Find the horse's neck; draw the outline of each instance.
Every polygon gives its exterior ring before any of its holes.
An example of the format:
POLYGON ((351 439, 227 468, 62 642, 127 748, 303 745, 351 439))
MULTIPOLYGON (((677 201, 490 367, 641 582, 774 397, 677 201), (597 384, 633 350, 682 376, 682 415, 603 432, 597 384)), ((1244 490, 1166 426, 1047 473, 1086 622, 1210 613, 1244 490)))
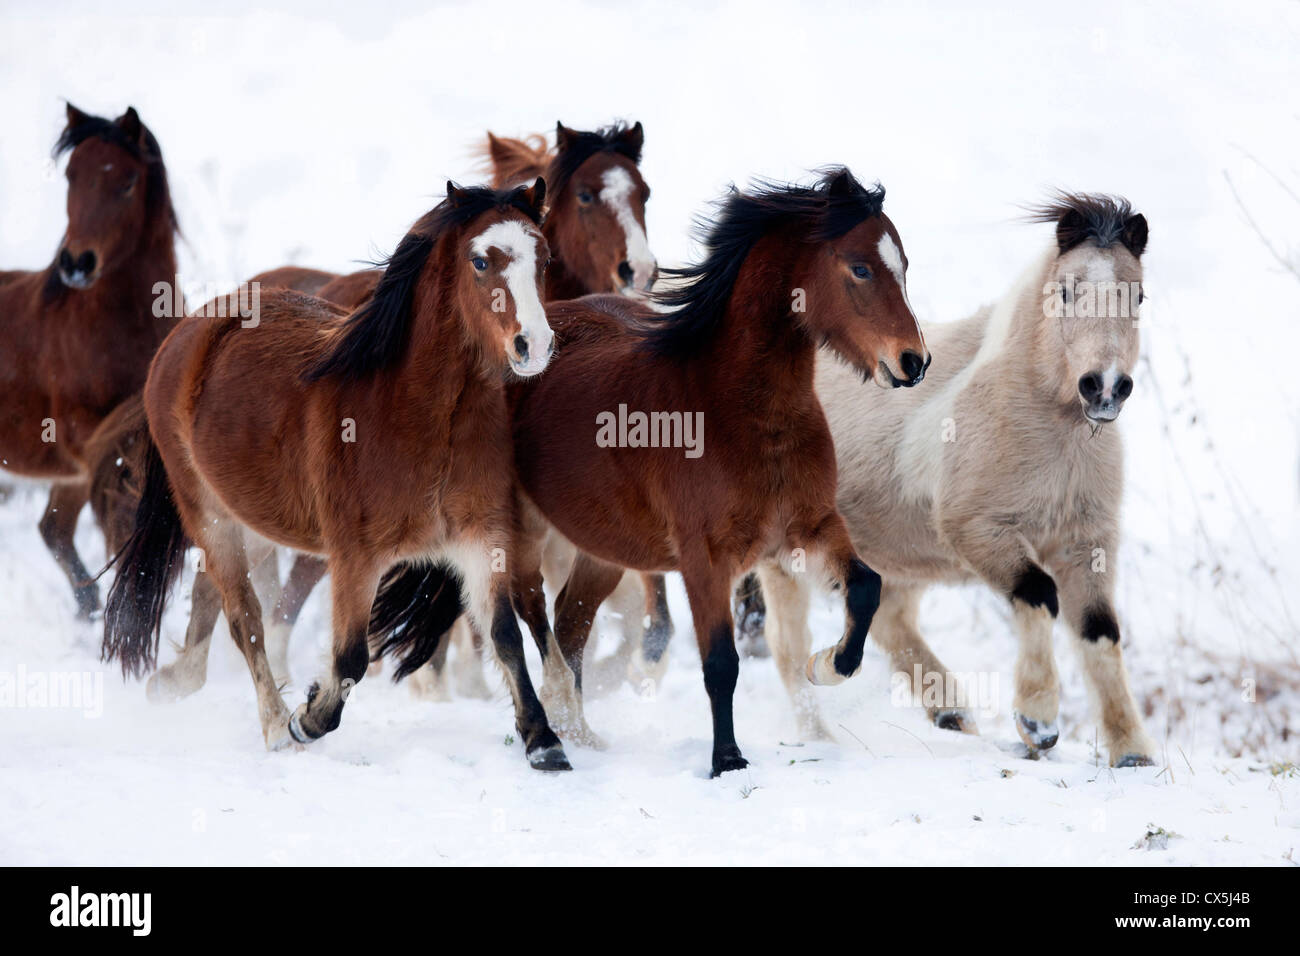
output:
POLYGON ((451 297, 435 290, 418 290, 412 302, 413 317, 408 349, 400 362, 387 374, 392 380, 389 385, 416 414, 414 418, 432 439, 440 439, 450 434, 455 410, 463 404, 497 401, 493 394, 498 392, 504 408, 504 386, 501 372, 492 368, 477 346, 470 343, 462 319, 446 305, 451 297))
POLYGON ((171 314, 175 300, 171 291, 178 278, 173 234, 170 228, 156 228, 143 239, 139 248, 122 267, 107 273, 85 293, 96 305, 96 314, 115 314, 114 331, 118 334, 133 332, 159 343, 180 316, 171 314), (169 308, 154 310, 155 302, 164 301, 169 308), (156 289, 158 283, 166 283, 166 290, 160 294, 156 289), (164 315, 156 315, 154 311, 162 311, 164 315))
POLYGON ((703 365, 702 378, 718 397, 717 407, 734 409, 780 430, 791 415, 802 415, 810 403, 817 403, 813 387, 816 346, 790 310, 790 298, 786 291, 793 286, 789 266, 773 268, 770 263, 747 262, 742 268, 724 314, 709 343, 697 359, 703 365))
POLYGON ((582 282, 570 271, 561 259, 557 258, 546 271, 545 283, 543 293, 544 302, 560 301, 577 298, 589 294, 592 290, 586 288, 582 282))

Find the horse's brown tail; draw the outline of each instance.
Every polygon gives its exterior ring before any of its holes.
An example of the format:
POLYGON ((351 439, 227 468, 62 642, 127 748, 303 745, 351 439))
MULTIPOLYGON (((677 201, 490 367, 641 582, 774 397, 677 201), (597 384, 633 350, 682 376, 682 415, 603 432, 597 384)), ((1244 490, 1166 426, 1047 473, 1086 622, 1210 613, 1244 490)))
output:
POLYGON ((533 180, 544 175, 551 162, 552 156, 545 137, 540 134, 532 134, 520 139, 494 136, 490 131, 480 152, 483 162, 484 170, 492 174, 492 186, 497 189, 503 189, 533 180))
POLYGON ((144 460, 144 482, 131 535, 113 560, 117 567, 117 574, 107 598, 101 660, 120 660, 124 676, 139 676, 154 667, 166 598, 181 570, 189 542, 173 499, 165 468, 156 445, 148 437, 144 460))
POLYGON ((372 607, 369 636, 372 647, 378 645, 374 655, 376 660, 388 653, 399 660, 393 681, 399 681, 414 672, 431 659, 463 610, 460 593, 460 581, 452 571, 442 566, 402 564, 394 567, 385 574, 372 607))

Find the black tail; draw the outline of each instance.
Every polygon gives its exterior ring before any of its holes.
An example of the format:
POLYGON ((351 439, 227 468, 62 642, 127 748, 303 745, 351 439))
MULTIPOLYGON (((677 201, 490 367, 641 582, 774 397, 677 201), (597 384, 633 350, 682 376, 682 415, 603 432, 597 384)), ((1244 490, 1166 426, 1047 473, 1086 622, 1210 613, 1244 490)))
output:
POLYGON ((179 575, 189 543, 173 500, 164 464, 155 444, 150 438, 145 453, 143 494, 137 507, 134 528, 122 549, 113 560, 117 567, 117 575, 109 592, 105 612, 105 628, 100 658, 105 661, 120 660, 124 675, 140 676, 155 666, 162 616, 168 592, 179 575))
POLYGON ((430 660, 464 609, 461 599, 461 583, 456 573, 443 566, 410 564, 400 564, 389 570, 382 580, 371 611, 370 632, 371 646, 379 645, 373 654, 376 660, 388 653, 400 661, 394 675, 394 681, 400 681, 430 660))

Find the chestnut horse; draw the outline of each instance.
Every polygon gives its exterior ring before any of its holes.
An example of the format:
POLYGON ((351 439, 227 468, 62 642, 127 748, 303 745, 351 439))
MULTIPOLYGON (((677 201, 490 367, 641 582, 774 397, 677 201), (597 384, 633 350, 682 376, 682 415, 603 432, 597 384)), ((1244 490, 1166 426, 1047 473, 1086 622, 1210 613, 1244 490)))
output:
POLYGON ((122 553, 106 611, 104 654, 136 673, 154 660, 163 604, 190 541, 202 548, 236 642, 246 657, 257 691, 264 739, 269 748, 307 742, 337 728, 349 689, 364 676, 369 658, 366 638, 376 591, 384 571, 403 561, 447 562, 464 584, 463 599, 474 622, 491 636, 513 693, 517 727, 532 766, 547 771, 570 767, 528 678, 505 573, 494 573, 510 545, 513 477, 504 373, 533 376, 545 369, 554 346, 539 292, 548 249, 539 228, 545 183, 505 191, 448 186, 448 198, 419 220, 398 246, 368 304, 351 314, 322 300, 283 289, 263 294, 257 324, 246 328, 233 301, 225 319, 191 315, 164 342, 152 364, 144 394, 151 436, 135 532, 122 553), (295 550, 328 556, 333 588, 333 667, 290 717, 265 658, 263 614, 248 576, 246 541, 249 531, 295 550))
POLYGON ((41 535, 74 589, 79 615, 88 619, 99 607, 98 589, 76 551, 73 540, 78 516, 89 496, 87 444, 107 414, 142 387, 152 354, 173 325, 173 318, 155 315, 156 283, 174 283, 177 271, 174 243, 177 225, 159 144, 132 107, 115 120, 89 115, 67 104, 67 124, 54 147, 55 156, 68 152, 67 228, 53 263, 41 272, 6 272, 0 280, 0 381, 6 398, 0 412, 0 467, 28 477, 55 481, 40 527, 41 535))
MULTIPOLYGON (((665 316, 626 299, 604 296, 551 304, 547 312, 560 344, 547 375, 511 387, 514 445, 521 495, 515 550, 515 602, 541 649, 550 696, 563 704, 551 713, 572 736, 589 738, 580 698, 582 655, 595 611, 627 569, 683 573, 713 715, 712 775, 747 766, 734 737, 732 700, 739 670, 728 595, 736 578, 761 559, 776 558, 840 586, 846 602, 846 629, 837 652, 822 664, 842 676, 858 670, 867 631, 879 600, 880 577, 857 557, 835 503, 836 473, 832 438, 812 384, 818 346, 826 344, 861 375, 887 387, 920 383, 930 357, 907 299, 901 239, 882 209, 883 189, 864 189, 845 168, 808 187, 768 185, 726 198, 709 234, 704 262, 677 273, 685 284, 661 298, 674 309, 665 316), (582 552, 557 600, 555 633, 550 630, 542 588, 540 544, 549 524, 582 552), (646 417, 654 434, 610 424, 630 411, 646 417)), ((433 647, 419 610, 376 621, 390 649, 407 651, 406 666, 433 647)))

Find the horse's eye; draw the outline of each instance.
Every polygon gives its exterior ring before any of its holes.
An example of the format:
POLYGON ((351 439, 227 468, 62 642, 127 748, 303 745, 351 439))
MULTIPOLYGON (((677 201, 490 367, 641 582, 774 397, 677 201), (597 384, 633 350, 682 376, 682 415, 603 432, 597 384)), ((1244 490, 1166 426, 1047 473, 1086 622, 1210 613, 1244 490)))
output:
POLYGON ((852 268, 853 275, 857 278, 864 280, 871 278, 871 272, 869 268, 863 265, 857 265, 852 268))
POLYGON ((589 190, 580 190, 577 195, 580 203, 587 205, 591 204, 594 200, 594 196, 589 190))
POLYGON ((121 189, 121 195, 124 197, 128 197, 132 195, 137 184, 138 178, 133 176, 121 189))
POLYGON ((474 256, 471 261, 475 269, 480 272, 486 270, 488 263, 482 256, 474 256))

